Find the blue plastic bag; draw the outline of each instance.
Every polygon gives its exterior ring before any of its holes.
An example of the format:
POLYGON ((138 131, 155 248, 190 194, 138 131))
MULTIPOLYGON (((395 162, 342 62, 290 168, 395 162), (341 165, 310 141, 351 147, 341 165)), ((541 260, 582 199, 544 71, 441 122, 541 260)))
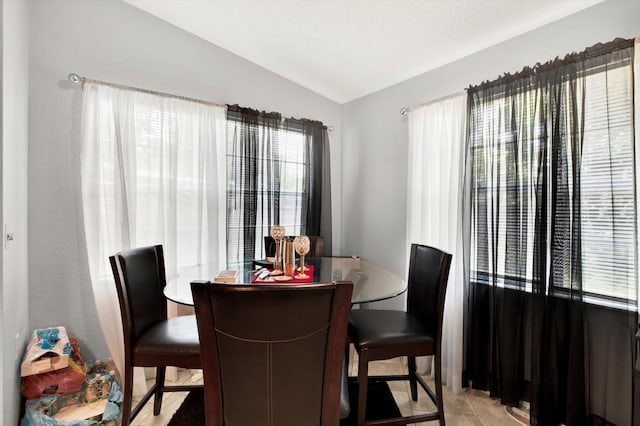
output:
POLYGON ((60 396, 49 396, 27 401, 25 408, 25 415, 21 421, 20 426, 107 426, 116 425, 120 414, 120 405, 123 396, 118 383, 114 380, 112 384, 111 389, 104 412, 99 420, 94 420, 88 419, 69 421, 61 421, 54 418, 53 414, 63 407, 81 399, 81 393, 62 397, 60 396))

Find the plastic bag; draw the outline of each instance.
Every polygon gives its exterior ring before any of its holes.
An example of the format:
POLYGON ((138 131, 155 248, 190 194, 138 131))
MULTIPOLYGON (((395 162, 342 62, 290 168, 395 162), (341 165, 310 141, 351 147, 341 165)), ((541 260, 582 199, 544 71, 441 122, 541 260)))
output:
POLYGON ((120 387, 114 375, 108 375, 110 384, 109 398, 96 400, 91 403, 86 403, 87 397, 87 390, 92 385, 91 380, 85 381, 82 391, 62 396, 47 396, 26 402, 25 415, 21 421, 20 426, 116 426, 120 416, 120 407, 123 397, 120 387), (99 404, 100 410, 89 418, 62 420, 60 415, 66 411, 65 418, 81 413, 86 414, 92 407, 95 411, 95 404, 99 404))
POLYGON ((21 375, 23 377, 61 369, 68 366, 68 362, 72 348, 67 333, 66 328, 61 326, 42 329, 37 329, 33 331, 31 339, 27 346, 21 368, 21 375))

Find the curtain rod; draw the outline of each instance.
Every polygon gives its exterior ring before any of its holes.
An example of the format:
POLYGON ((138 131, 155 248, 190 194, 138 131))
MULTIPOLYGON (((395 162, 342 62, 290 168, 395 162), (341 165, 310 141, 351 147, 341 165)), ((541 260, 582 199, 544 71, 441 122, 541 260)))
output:
POLYGON ((227 107, 225 105, 188 97, 150 90, 119 84, 97 80, 82 77, 75 73, 70 73, 67 78, 71 83, 76 84, 92 83, 102 85, 119 89, 135 91, 137 92, 165 97, 194 102, 210 106, 227 107))
MULTIPOLYGON (((71 83, 76 84, 92 83, 125 90, 130 90, 142 93, 183 100, 202 104, 210 106, 227 107, 227 104, 221 104, 188 97, 150 90, 119 84, 82 77, 75 73, 70 73, 67 78, 71 83)), ((327 129, 332 132, 335 128, 332 126, 327 126, 327 129)))
POLYGON ((434 103, 443 101, 448 99, 454 97, 461 95, 465 93, 464 89, 463 91, 454 93, 423 103, 416 105, 412 107, 403 107, 399 110, 401 115, 405 115, 411 111, 411 110, 425 106, 427 106, 434 103))

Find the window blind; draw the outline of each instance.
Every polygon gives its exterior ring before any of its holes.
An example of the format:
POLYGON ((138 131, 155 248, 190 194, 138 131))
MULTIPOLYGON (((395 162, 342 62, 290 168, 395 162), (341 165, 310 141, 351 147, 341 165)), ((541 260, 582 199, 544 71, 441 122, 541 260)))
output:
POLYGON ((284 126, 272 126, 252 125, 233 118, 228 120, 227 159, 227 179, 228 239, 227 244, 228 262, 230 266, 239 265, 248 260, 265 257, 263 237, 269 235, 270 226, 279 224, 285 227, 287 235, 303 235, 307 233, 306 225, 302 219, 306 216, 309 181, 312 177, 307 172, 311 154, 303 132, 284 126))
POLYGON ((534 282, 544 279, 539 268, 541 262, 546 262, 553 286, 548 291, 570 290, 573 256, 579 251, 581 290, 585 295, 606 301, 634 301, 637 297, 637 218, 636 193, 637 169, 635 158, 632 55, 615 55, 609 60, 596 61, 593 67, 583 70, 583 85, 567 80, 565 92, 579 98, 577 113, 562 110, 573 103, 551 98, 545 87, 531 87, 524 81, 520 88, 507 94, 498 90, 489 101, 473 103, 470 113, 470 154, 473 159, 471 200, 473 209, 471 243, 472 256, 471 277, 475 282, 494 282, 500 285, 530 290, 534 282), (560 157, 555 164, 550 161, 552 136, 564 140, 582 137, 581 152, 568 151, 563 155, 578 156, 578 162, 570 162, 560 157), (565 246, 558 233, 550 244, 556 252, 540 246, 540 241, 551 238, 553 227, 565 227, 569 233, 574 225, 580 227, 580 248, 565 246), (553 176, 553 172, 570 174, 562 179, 568 182, 567 186, 550 189, 553 182, 542 182, 543 176, 553 176), (550 135, 551 101, 563 106, 555 116, 554 128, 558 135, 550 135), (579 196, 579 221, 574 223, 571 198, 579 196), (577 126, 584 126, 582 136, 570 132, 577 126), (581 123, 570 122, 576 116, 581 118, 581 123), (576 183, 580 185, 579 192, 572 186, 576 183), (573 170, 574 164, 579 164, 580 170, 573 170), (551 223, 552 209, 555 222, 551 223))
POLYGON ((583 288, 585 292, 626 300, 635 300, 637 279, 636 262, 636 240, 637 230, 635 197, 636 168, 634 159, 633 106, 633 87, 631 62, 627 59, 586 77, 584 106, 585 110, 581 181, 582 248, 583 288))

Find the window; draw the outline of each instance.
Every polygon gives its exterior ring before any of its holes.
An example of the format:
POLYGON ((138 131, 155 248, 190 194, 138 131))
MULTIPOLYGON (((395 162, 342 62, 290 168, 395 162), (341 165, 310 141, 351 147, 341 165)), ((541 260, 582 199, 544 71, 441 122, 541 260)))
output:
POLYGON ((636 262, 636 238, 637 232, 635 196, 636 167, 634 159, 633 106, 633 89, 631 69, 628 62, 623 66, 586 76, 585 123, 582 162, 581 190, 583 287, 586 292, 613 298, 635 300, 637 279, 636 262))
POLYGON ((586 66, 572 69, 577 78, 569 78, 565 71, 552 70, 560 82, 549 82, 548 77, 533 74, 512 81, 481 94, 472 94, 469 141, 470 155, 472 159, 471 195, 471 280, 529 291, 540 285, 549 293, 579 290, 588 298, 606 303, 631 302, 637 299, 637 235, 636 176, 633 117, 633 81, 631 48, 585 61, 586 66))
MULTIPOLYGON (((330 210, 330 204, 325 198, 330 192, 330 186, 325 173, 329 168, 328 151, 328 138, 326 128, 322 123, 308 120, 284 119, 278 113, 268 113, 229 105, 227 115, 227 267, 234 268, 258 258, 264 258, 264 237, 269 235, 270 227, 277 224, 284 225, 287 235, 321 235, 322 213, 330 210)), ((330 230, 330 221, 323 224, 330 230)))
POLYGON ((219 250, 217 231, 225 224, 220 222, 218 193, 224 198, 224 193, 220 191, 220 174, 224 175, 223 167, 218 167, 218 154, 224 159, 224 130, 224 108, 167 96, 163 96, 99 84, 86 84, 83 93, 83 141, 82 166, 83 204, 89 255, 92 263, 92 276, 104 280, 112 275, 107 258, 122 249, 159 244, 163 245, 166 271, 169 279, 180 270, 201 264, 219 264, 225 250, 219 250))
POLYGON ((135 112, 136 167, 136 245, 141 246, 157 244, 165 232, 165 219, 175 222, 175 248, 164 248, 170 252, 175 251, 177 268, 180 269, 196 265, 199 259, 200 215, 201 194, 199 190, 203 177, 199 170, 200 147, 196 138, 188 131, 183 138, 173 140, 168 146, 162 142, 164 135, 176 134, 179 124, 189 124, 193 119, 189 113, 184 112, 179 115, 174 111, 165 111, 138 107, 135 112), (175 176, 165 175, 172 169, 175 176), (171 200, 170 204, 166 204, 166 200, 171 200), (174 216, 170 220, 168 215, 174 216))
POLYGON ((536 189, 539 177, 536 171, 540 169, 546 132, 541 122, 543 113, 541 92, 534 90, 526 90, 509 98, 499 97, 486 104, 481 105, 475 104, 471 111, 470 122, 472 132, 469 136, 471 153, 473 160, 473 178, 475 187, 472 193, 472 202, 475 207, 471 249, 473 253, 472 279, 477 282, 488 282, 492 279, 502 286, 531 289, 532 282, 540 280, 540 275, 534 265, 533 247, 536 242, 536 189), (510 120, 511 116, 521 117, 520 128, 514 129, 510 120))
POLYGON ((237 131, 248 132, 250 129, 238 129, 238 122, 228 121, 227 159, 228 255, 227 261, 230 266, 243 264, 247 259, 265 258, 263 238, 269 235, 270 225, 279 224, 284 226, 288 235, 297 235, 306 234, 306 225, 303 221, 304 200, 308 197, 307 188, 306 161, 309 157, 302 132, 282 128, 270 129, 263 127, 256 129, 258 145, 247 160, 245 150, 239 149, 238 140, 234 135, 237 131), (248 234, 251 242, 243 240, 248 234))

